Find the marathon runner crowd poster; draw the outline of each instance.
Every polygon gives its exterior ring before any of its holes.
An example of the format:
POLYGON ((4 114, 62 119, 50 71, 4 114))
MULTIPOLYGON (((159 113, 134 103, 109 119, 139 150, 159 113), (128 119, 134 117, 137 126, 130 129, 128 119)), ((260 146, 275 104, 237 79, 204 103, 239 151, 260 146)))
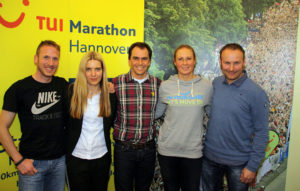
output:
MULTIPOLYGON (((224 1, 214 0, 181 1, 165 0, 146 0, 145 5, 145 41, 150 44, 154 49, 151 67, 151 72, 161 78, 166 79, 172 74, 176 73, 172 59, 174 50, 181 44, 189 44, 195 49, 197 57, 196 73, 200 74, 211 80, 222 74, 219 65, 219 52, 221 47, 227 43, 234 42, 240 43, 246 51, 246 69, 248 76, 263 88, 266 92, 269 98, 270 102, 269 125, 270 129, 269 136, 269 144, 266 149, 266 155, 265 160, 261 167, 257 177, 258 184, 264 175, 279 168, 288 156, 290 119, 291 110, 293 101, 294 77, 296 58, 297 33, 298 27, 299 1, 291 0, 228 0, 224 1)), ((157 165, 152 190, 163 190, 163 182, 157 165)))

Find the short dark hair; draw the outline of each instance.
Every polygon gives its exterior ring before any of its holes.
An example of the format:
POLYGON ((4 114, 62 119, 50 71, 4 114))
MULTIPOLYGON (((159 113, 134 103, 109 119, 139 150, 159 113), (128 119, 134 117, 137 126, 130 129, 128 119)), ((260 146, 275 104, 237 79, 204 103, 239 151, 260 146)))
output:
POLYGON ((140 47, 138 48, 142 49, 146 48, 148 51, 150 61, 152 57, 152 51, 150 47, 147 43, 143 42, 136 42, 134 43, 129 47, 128 54, 128 59, 132 58, 131 57, 132 51, 135 47, 140 47))
POLYGON ((43 40, 45 41, 41 41, 41 42, 38 46, 36 51, 36 55, 39 56, 40 51, 41 47, 46 46, 52 46, 57 49, 60 54, 60 46, 55 42, 51 40, 43 40))
POLYGON ((195 61, 196 59, 196 55, 194 50, 191 46, 186 44, 183 44, 179 46, 179 48, 178 46, 174 52, 173 59, 175 62, 176 58, 177 51, 183 48, 185 48, 191 50, 193 54, 195 61))
POLYGON ((243 54, 243 60, 245 60, 245 51, 242 46, 236 43, 230 43, 228 44, 227 44, 221 48, 220 53, 220 60, 222 59, 221 57, 224 50, 227 49, 236 50, 240 50, 243 54))

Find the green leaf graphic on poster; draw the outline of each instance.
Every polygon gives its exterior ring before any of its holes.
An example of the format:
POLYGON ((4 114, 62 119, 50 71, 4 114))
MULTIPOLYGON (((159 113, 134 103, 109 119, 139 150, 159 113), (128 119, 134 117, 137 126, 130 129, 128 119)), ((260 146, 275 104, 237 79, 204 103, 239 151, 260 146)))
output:
POLYGON ((279 142, 279 138, 278 134, 274 131, 269 131, 269 139, 268 144, 265 151, 266 152, 265 157, 266 158, 271 154, 274 149, 275 149, 279 142))

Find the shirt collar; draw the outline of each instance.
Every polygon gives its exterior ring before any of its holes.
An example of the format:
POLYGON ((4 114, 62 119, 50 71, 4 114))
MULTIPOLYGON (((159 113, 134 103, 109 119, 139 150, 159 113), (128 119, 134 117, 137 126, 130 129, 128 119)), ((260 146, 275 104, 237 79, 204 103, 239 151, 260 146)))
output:
MULTIPOLYGON (((248 77, 247 78, 247 73, 244 69, 243 72, 243 76, 232 83, 232 85, 236 85, 234 86, 239 87, 248 77)), ((223 83, 228 85, 227 81, 225 77, 225 75, 224 77, 223 75, 224 79, 223 83)))
MULTIPOLYGON (((132 82, 133 81, 139 83, 135 80, 134 79, 131 73, 131 69, 126 75, 125 80, 126 78, 126 82, 132 82)), ((147 73, 147 78, 146 76, 147 79, 143 82, 148 82, 151 78, 152 77, 148 74, 150 73, 147 73)))

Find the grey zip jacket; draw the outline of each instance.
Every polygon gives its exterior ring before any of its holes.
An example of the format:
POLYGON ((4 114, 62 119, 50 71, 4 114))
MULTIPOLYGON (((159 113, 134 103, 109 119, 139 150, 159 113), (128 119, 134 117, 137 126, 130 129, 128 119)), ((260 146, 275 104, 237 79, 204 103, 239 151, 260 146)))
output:
POLYGON ((178 75, 174 75, 162 83, 159 89, 159 100, 156 109, 155 118, 159 118, 165 113, 164 121, 159 131, 158 142, 158 150, 159 154, 166 156, 193 158, 198 158, 202 157, 203 142, 203 134, 204 130, 203 126, 204 108, 210 104, 213 90, 211 83, 207 80, 198 75, 194 79, 187 81, 179 80, 178 75))

